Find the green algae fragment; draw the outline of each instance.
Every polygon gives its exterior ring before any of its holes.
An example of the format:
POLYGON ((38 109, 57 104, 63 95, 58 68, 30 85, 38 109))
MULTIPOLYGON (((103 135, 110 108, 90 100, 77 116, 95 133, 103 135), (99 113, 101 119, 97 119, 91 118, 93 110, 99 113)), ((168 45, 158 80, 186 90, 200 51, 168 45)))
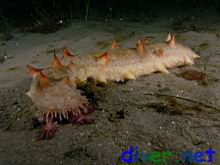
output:
POLYGON ((15 66, 15 67, 8 68, 7 71, 14 71, 20 68, 19 66, 15 66))
POLYGON ((207 43, 201 43, 198 47, 202 49, 203 50, 207 50, 208 49, 210 45, 207 43))
POLYGON ((208 49, 210 45, 207 43, 201 43, 201 44, 193 48, 194 51, 198 53, 199 53, 208 49))

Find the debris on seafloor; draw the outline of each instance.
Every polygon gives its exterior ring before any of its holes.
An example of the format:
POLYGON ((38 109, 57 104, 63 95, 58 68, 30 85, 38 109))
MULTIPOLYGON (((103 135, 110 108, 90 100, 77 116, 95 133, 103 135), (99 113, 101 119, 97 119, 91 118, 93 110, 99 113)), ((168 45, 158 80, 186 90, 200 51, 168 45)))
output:
POLYGON ((202 43, 192 49, 196 52, 199 53, 208 49, 210 46, 208 43, 204 42, 205 43, 202 43))
POLYGON ((149 105, 150 107, 155 109, 156 112, 165 114, 176 115, 193 115, 198 114, 204 111, 200 106, 196 105, 190 105, 181 103, 175 99, 171 97, 172 98, 166 98, 164 102, 156 103, 152 103, 149 105))
POLYGON ((114 122, 119 119, 125 119, 125 112, 122 108, 122 110, 118 110, 110 113, 109 112, 108 119, 110 122, 114 122))
POLYGON ((181 77, 187 80, 192 81, 197 81, 199 85, 200 85, 206 86, 213 82, 219 81, 218 80, 217 78, 210 76, 212 75, 207 75, 206 73, 194 70, 186 70, 176 75, 179 77, 181 77))
POLYGON ((14 66, 16 67, 11 67, 6 70, 8 71, 14 71, 20 68, 19 66, 14 66))
POLYGON ((7 54, 5 52, 4 54, 0 54, 0 63, 5 63, 3 62, 7 61, 8 57, 7 59, 7 54))
POLYGON ((177 76, 179 76, 183 78, 191 81, 195 80, 199 81, 204 79, 206 75, 205 73, 194 70, 188 70, 184 71, 177 76))
POLYGON ((203 115, 204 113, 211 114, 215 113, 220 110, 219 109, 213 106, 199 101, 193 100, 187 98, 165 94, 159 93, 147 93, 144 95, 149 96, 163 97, 166 98, 162 101, 158 103, 159 102, 152 102, 147 105, 147 106, 156 110, 156 112, 165 114, 178 115, 198 115, 202 113, 203 115))

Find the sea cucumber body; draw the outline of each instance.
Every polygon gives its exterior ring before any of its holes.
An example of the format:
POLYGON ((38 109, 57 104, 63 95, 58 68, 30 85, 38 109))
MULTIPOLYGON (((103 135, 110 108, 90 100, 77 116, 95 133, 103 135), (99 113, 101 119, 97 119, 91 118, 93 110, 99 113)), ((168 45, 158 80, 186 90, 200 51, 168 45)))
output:
POLYGON ((148 75, 154 72, 161 72, 168 73, 167 68, 172 68, 183 65, 192 65, 196 55, 190 48, 185 46, 181 44, 176 44, 175 47, 170 47, 165 43, 158 43, 156 44, 152 44, 147 46, 147 50, 144 54, 140 55, 136 50, 132 49, 113 49, 108 51, 109 56, 109 60, 107 64, 100 63, 100 61, 90 57, 89 59, 90 63, 83 58, 76 68, 69 73, 70 77, 73 79, 78 79, 82 81, 86 81, 89 77, 99 82, 116 81, 116 82, 125 80, 126 79, 134 79, 140 76, 144 75, 148 75), (161 57, 154 53, 158 49, 162 49, 165 55, 161 57))
MULTIPOLYGON (((189 47, 175 42, 175 36, 168 35, 167 41, 162 43, 146 43, 144 39, 139 41, 136 49, 117 48, 114 43, 111 49, 102 54, 96 53, 90 54, 86 56, 76 56, 72 55, 66 50, 65 58, 60 62, 54 53, 54 60, 51 67, 43 72, 39 69, 28 66, 33 74, 33 80, 30 89, 27 93, 38 108, 36 116, 40 122, 46 122, 48 126, 44 128, 50 127, 51 121, 58 120, 60 121, 64 119, 78 123, 91 123, 92 121, 86 115, 92 111, 89 105, 86 98, 83 96, 81 91, 77 89, 75 83, 79 81, 84 82, 91 78, 98 82, 105 83, 109 81, 115 81, 117 82, 126 80, 135 79, 141 76, 151 74, 155 72, 169 73, 168 69, 170 69, 178 66, 191 65, 194 63, 194 59, 199 57, 189 47), (47 73, 48 77, 44 73, 47 73)), ((45 129, 46 134, 50 135, 51 130, 49 132, 45 129)))

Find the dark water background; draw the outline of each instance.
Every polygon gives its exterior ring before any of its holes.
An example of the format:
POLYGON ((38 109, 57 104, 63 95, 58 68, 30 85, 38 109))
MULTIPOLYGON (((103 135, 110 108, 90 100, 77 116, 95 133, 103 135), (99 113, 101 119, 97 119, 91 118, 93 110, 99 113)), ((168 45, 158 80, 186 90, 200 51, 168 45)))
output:
POLYGON ((10 28, 18 28, 23 31, 46 33, 53 32, 64 26, 67 26, 70 22, 80 20, 88 20, 109 21, 117 19, 126 19, 129 21, 145 21, 147 18, 149 22, 150 21, 155 18, 164 16, 170 13, 174 13, 174 16, 181 12, 189 13, 193 11, 197 11, 201 13, 201 17, 204 16, 205 12, 220 12, 220 2, 217 0, 148 0, 0 0, 0 31, 8 30, 10 28))

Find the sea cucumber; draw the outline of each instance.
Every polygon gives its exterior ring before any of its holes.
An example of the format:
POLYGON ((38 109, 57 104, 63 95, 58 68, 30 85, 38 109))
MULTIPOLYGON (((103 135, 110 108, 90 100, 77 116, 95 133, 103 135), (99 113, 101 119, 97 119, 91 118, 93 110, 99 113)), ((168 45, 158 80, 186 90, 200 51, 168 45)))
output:
POLYGON ((36 119, 41 123, 46 123, 43 129, 40 137, 43 138, 50 139, 54 134, 53 122, 65 120, 73 123, 82 124, 92 123, 95 121, 87 115, 93 111, 86 98, 83 96, 81 91, 76 88, 76 81, 85 82, 89 78, 93 78, 96 82, 105 83, 109 81, 116 81, 116 82, 138 78, 139 76, 148 75, 154 72, 160 72, 168 74, 169 73, 168 69, 184 65, 190 65, 194 64, 194 59, 200 57, 188 47, 180 43, 176 43, 175 36, 169 33, 165 41, 161 43, 151 43, 145 38, 138 41, 135 48, 119 48, 118 44, 114 39, 111 48, 102 53, 95 53, 84 56, 76 56, 70 53, 67 48, 64 48, 64 54, 62 60, 59 60, 55 54, 51 67, 45 70, 35 68, 29 65, 27 65, 32 76, 33 80, 30 89, 27 93, 39 110, 36 115, 36 119))

